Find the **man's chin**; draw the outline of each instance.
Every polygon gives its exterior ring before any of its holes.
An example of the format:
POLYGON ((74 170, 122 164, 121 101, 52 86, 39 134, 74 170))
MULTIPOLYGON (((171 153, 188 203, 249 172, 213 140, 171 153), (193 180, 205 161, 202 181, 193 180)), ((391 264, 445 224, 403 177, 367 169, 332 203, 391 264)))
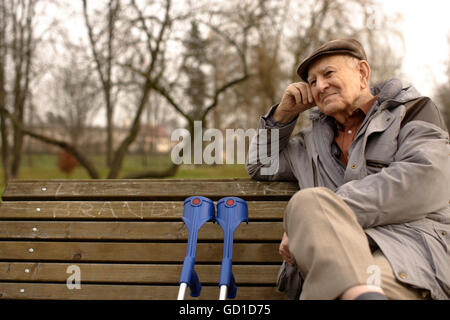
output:
POLYGON ((325 114, 329 116, 332 116, 341 111, 342 111, 343 106, 337 103, 330 102, 330 103, 319 105, 319 109, 325 114))

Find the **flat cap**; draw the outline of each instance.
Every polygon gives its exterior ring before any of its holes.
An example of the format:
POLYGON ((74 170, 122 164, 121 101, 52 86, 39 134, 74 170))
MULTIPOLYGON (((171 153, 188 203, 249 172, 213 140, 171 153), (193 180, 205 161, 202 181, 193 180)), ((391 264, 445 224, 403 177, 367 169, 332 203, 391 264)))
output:
POLYGON ((303 79, 301 80, 307 81, 309 66, 318 58, 326 55, 345 54, 350 55, 355 57, 361 60, 367 60, 365 52, 360 42, 354 39, 348 38, 343 39, 339 39, 330 41, 324 44, 302 61, 297 70, 297 74, 303 79))

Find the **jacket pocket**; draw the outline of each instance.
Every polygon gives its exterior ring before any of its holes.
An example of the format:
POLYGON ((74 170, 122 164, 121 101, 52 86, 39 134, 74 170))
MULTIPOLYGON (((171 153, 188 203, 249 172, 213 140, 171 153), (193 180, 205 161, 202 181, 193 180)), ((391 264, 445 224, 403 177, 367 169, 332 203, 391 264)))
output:
POLYGON ((368 160, 370 159, 366 160, 366 165, 371 167, 378 168, 384 168, 389 166, 389 163, 383 161, 377 160, 368 160))
POLYGON ((371 160, 367 159, 366 161, 366 165, 368 174, 373 174, 377 173, 381 171, 381 169, 385 168, 389 166, 389 163, 387 162, 382 161, 378 160, 371 160))

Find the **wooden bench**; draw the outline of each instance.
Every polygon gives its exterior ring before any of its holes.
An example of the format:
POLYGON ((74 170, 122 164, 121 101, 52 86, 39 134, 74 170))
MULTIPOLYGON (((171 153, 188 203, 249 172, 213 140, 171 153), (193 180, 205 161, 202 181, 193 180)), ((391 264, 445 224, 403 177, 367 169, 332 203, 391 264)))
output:
MULTIPOLYGON (((9 183, 3 193, 0 208, 0 299, 100 299, 104 300, 139 299, 176 299, 178 291, 178 281, 187 245, 187 230, 181 219, 184 199, 193 195, 203 195, 215 201, 226 196, 237 196, 247 200, 249 211, 249 224, 240 224, 234 236, 233 271, 238 286, 237 299, 284 299, 283 295, 276 290, 275 283, 281 260, 278 249, 283 230, 282 223, 284 209, 289 199, 298 189, 296 183, 280 182, 260 182, 244 179, 209 180, 16 180, 9 183), (71 288, 66 283, 73 284, 78 271, 81 289, 71 288)), ((196 269, 203 286, 200 299, 218 299, 219 290, 218 283, 223 243, 223 233, 218 224, 206 223, 200 231, 196 259, 196 269)), ((192 298, 186 292, 186 299, 192 298)))

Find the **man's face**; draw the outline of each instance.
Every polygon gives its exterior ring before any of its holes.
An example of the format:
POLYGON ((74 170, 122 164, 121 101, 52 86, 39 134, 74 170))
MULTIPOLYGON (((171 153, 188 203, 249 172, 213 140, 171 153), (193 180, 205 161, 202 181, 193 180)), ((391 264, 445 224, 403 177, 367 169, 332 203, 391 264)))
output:
POLYGON ((322 112, 339 120, 339 114, 351 114, 355 108, 355 102, 361 94, 361 75, 356 61, 352 61, 348 56, 342 55, 323 56, 313 62, 308 71, 308 79, 314 99, 317 105, 322 112))

